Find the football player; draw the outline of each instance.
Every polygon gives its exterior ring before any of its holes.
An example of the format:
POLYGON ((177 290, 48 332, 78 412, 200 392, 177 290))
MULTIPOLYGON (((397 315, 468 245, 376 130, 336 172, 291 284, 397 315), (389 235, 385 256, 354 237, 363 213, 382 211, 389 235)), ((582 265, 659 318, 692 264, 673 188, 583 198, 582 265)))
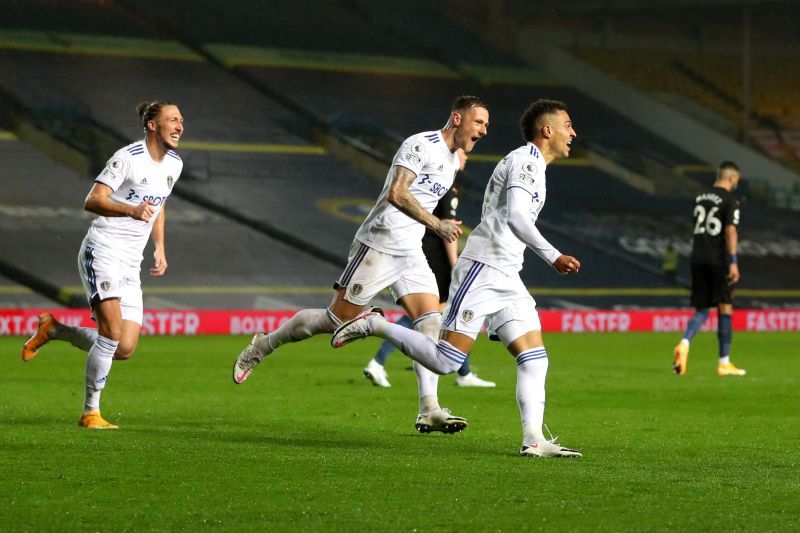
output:
POLYGON ((178 107, 171 102, 153 101, 137 105, 140 124, 144 131, 144 139, 120 149, 109 159, 86 198, 84 208, 96 215, 82 243, 78 257, 78 269, 97 328, 81 328, 60 324, 50 313, 40 314, 37 331, 24 343, 21 356, 25 362, 35 357, 39 349, 51 340, 65 340, 88 353, 85 370, 85 398, 79 426, 94 429, 114 429, 118 427, 102 417, 100 411, 100 395, 105 386, 114 359, 128 359, 135 353, 143 318, 143 305, 140 272, 144 249, 150 237, 155 245, 154 262, 148 273, 153 276, 164 276, 168 265, 165 250, 165 204, 182 171, 183 163, 176 151, 184 131, 184 120, 178 107))

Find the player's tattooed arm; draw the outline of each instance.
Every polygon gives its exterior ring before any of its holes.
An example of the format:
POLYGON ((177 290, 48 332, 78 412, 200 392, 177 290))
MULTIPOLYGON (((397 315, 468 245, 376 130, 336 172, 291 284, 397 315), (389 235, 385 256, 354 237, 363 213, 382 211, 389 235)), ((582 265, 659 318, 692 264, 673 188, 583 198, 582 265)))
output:
POLYGON ((410 170, 401 166, 395 166, 393 176, 388 195, 389 203, 408 216, 429 228, 446 241, 451 242, 457 239, 462 232, 459 227, 460 221, 452 220, 442 220, 428 212, 422 207, 410 191, 410 187, 418 176, 410 170))

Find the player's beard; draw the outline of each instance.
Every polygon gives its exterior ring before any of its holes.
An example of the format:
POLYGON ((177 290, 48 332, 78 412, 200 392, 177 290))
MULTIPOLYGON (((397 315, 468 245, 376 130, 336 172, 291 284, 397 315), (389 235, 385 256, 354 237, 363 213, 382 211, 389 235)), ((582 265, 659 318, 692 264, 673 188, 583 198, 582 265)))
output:
POLYGON ((169 135, 159 135, 161 143, 165 150, 177 150, 179 144, 180 136, 177 141, 173 141, 169 135), (171 144, 174 143, 174 147, 173 144, 171 144))

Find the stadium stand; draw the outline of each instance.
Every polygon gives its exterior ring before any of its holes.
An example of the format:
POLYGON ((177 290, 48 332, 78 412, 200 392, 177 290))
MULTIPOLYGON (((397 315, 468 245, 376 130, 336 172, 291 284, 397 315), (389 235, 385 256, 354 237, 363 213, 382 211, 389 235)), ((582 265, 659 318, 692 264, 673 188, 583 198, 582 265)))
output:
MULTIPOLYGON (((163 278, 144 279, 148 296, 158 298, 163 307, 278 307, 327 302, 330 286, 340 273, 339 268, 177 197, 169 200, 167 234, 169 274, 163 278), (286 287, 308 287, 304 290, 289 291, 286 287)), ((14 165, 4 166, 0 174, 0 180, 16 184, 5 195, 0 210, 2 260, 36 280, 56 286, 60 292, 51 299, 70 304, 84 303, 77 271, 77 251, 92 215, 82 209, 83 200, 91 185, 91 180, 51 161, 22 142, 0 142, 0 153, 5 161, 14 161, 14 165)), ((12 291, 21 304, 41 305, 42 298, 31 299, 24 291, 5 289, 0 292, 5 299, 12 291)), ((148 247, 143 265, 145 271, 149 266, 152 250, 148 247)))
POLYGON ((753 82, 750 115, 746 122, 743 117, 741 58, 730 54, 707 54, 626 50, 624 54, 617 50, 581 48, 573 51, 621 79, 650 93, 678 92, 706 106, 736 126, 734 131, 743 129, 771 155, 783 158, 790 162, 797 156, 787 145, 776 148, 782 144, 780 137, 796 134, 800 111, 796 105, 791 90, 800 84, 791 59, 782 57, 759 57, 754 63, 752 74, 753 82), (764 129, 774 133, 776 142, 764 138, 764 129))
POLYGON ((187 168, 206 178, 191 184, 197 192, 235 211, 245 211, 254 218, 269 218, 280 227, 293 230, 305 227, 304 234, 310 239, 316 236, 319 227, 326 227, 332 235, 331 243, 343 262, 354 228, 319 210, 309 199, 332 198, 331 190, 350 197, 366 194, 368 198, 377 194, 378 185, 281 127, 295 119, 286 110, 246 85, 226 77, 225 73, 205 63, 181 62, 179 73, 174 62, 77 54, 1 52, 0 61, 5 71, 14 74, 5 83, 29 108, 36 109, 45 91, 49 101, 64 102, 60 107, 85 108, 88 115, 108 128, 120 127, 120 132, 128 139, 139 138, 139 129, 131 106, 119 102, 136 103, 147 94, 178 102, 187 120, 188 139, 201 139, 194 146, 188 141, 187 168), (57 88, 43 84, 45 71, 64 80, 57 88), (306 203, 288 204, 282 198, 292 194, 306 203), (97 82, 97 72, 103 72, 101 87, 97 82), (304 217, 295 217, 298 207, 302 209, 304 217), (317 178, 325 175, 324 183, 317 178))
POLYGON ((52 301, 29 287, 4 276, 0 275, 0 308, 9 309, 43 308, 52 306, 52 301))
POLYGON ((512 27, 525 24, 528 31, 538 33, 621 80, 633 85, 675 108, 736 139, 743 139, 797 171, 798 163, 792 140, 800 124, 798 109, 793 96, 800 81, 795 68, 797 39, 796 23, 798 12, 796 4, 783 2, 765 2, 754 9, 751 1, 731 2, 724 9, 714 0, 701 0, 677 9, 668 2, 603 6, 590 2, 570 6, 569 12, 556 7, 546 12, 534 11, 528 3, 511 0, 503 3, 498 19, 512 27), (559 31, 550 29, 557 20, 559 31))

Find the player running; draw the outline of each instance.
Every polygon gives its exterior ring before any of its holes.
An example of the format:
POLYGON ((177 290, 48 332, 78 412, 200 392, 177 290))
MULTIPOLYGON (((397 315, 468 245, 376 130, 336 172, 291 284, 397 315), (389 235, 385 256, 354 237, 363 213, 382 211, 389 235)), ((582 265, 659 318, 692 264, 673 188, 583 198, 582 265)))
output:
POLYGON ((699 331, 709 315, 709 307, 718 306, 718 332, 719 356, 717 370, 718 376, 743 376, 747 371, 735 367, 730 360, 730 349, 732 337, 733 288, 740 278, 737 257, 738 234, 737 230, 740 214, 740 203, 732 191, 736 189, 741 178, 740 170, 735 163, 727 161, 720 164, 714 184, 710 189, 696 197, 693 213, 693 245, 691 257, 692 286, 691 293, 691 304, 697 310, 689 321, 683 338, 674 349, 673 369, 676 375, 686 374, 690 342, 699 331))
MULTIPOLYGON (((452 271, 458 256, 458 245, 456 241, 448 242, 432 231, 426 228, 422 243, 422 248, 428 263, 436 279, 439 293, 439 310, 443 310, 447 300, 452 271)), ((395 349, 394 345, 385 339, 374 356, 363 370, 363 375, 378 387, 391 387, 385 367, 385 363, 389 356, 395 349)), ((457 187, 453 187, 442 197, 432 213, 440 219, 456 220, 459 201, 457 187)), ((491 388, 497 385, 493 382, 482 379, 471 371, 469 355, 458 372, 456 379, 456 385, 462 387, 468 387, 491 388)), ((407 327, 412 327, 412 321, 407 315, 403 315, 395 324, 407 327)), ((459 150, 459 156, 462 160, 460 170, 464 168, 467 158, 463 151, 459 150)))
POLYGON ((108 422, 100 415, 100 396, 109 374, 113 359, 128 359, 133 355, 137 345, 143 318, 143 306, 140 272, 144 249, 150 236, 155 246, 154 265, 149 271, 152 276, 163 276, 167 268, 165 249, 165 203, 181 173, 183 164, 176 152, 184 129, 183 118, 177 106, 169 102, 154 101, 138 104, 137 111, 146 137, 117 151, 108 161, 102 172, 98 176, 84 203, 85 209, 97 215, 83 240, 78 257, 78 268, 97 328, 78 328, 59 323, 50 313, 40 314, 37 332, 25 342, 21 353, 24 362, 34 358, 41 347, 51 340, 64 340, 88 353, 85 371, 85 403, 78 425, 92 429, 118 429, 117 425, 108 422))
MULTIPOLYGON (((456 240, 461 233, 458 221, 441 219, 431 214, 439 199, 450 189, 460 164, 457 149, 470 153, 474 146, 487 132, 489 121, 489 108, 481 99, 473 96, 461 96, 453 103, 448 121, 442 129, 419 133, 406 139, 394 157, 382 191, 375 205, 357 232, 349 253, 347 266, 334 286, 336 292, 328 309, 307 309, 299 312, 272 333, 257 333, 233 363, 233 381, 242 384, 261 361, 285 343, 297 342, 321 333, 332 333, 343 323, 359 315, 377 293, 388 287, 396 300, 412 319, 414 328, 432 339, 438 338, 441 321, 437 283, 423 253, 421 242, 425 228, 431 229, 441 238, 451 242, 456 240)), ((438 400, 438 376, 422 366, 414 364, 419 390, 419 409, 415 427, 421 432, 439 431, 450 434, 467 428, 467 421, 440 407, 438 400)))
POLYGON ((336 347, 370 335, 388 339, 411 358, 440 374, 452 373, 461 366, 485 323, 491 338, 502 341, 517 362, 517 401, 521 416, 523 433, 520 455, 540 457, 581 457, 581 452, 556 444, 555 439, 546 439, 542 431, 545 402, 545 383, 548 361, 535 302, 520 278, 526 245, 561 274, 577 273, 581 265, 575 257, 563 255, 540 234, 535 223, 544 205, 546 194, 545 172, 548 163, 569 156, 571 142, 576 136, 565 103, 553 100, 539 100, 530 105, 519 120, 527 144, 509 153, 496 167, 486 188, 481 222, 471 233, 454 269, 440 340, 387 322, 378 312, 366 312, 337 328, 331 343, 336 347))

